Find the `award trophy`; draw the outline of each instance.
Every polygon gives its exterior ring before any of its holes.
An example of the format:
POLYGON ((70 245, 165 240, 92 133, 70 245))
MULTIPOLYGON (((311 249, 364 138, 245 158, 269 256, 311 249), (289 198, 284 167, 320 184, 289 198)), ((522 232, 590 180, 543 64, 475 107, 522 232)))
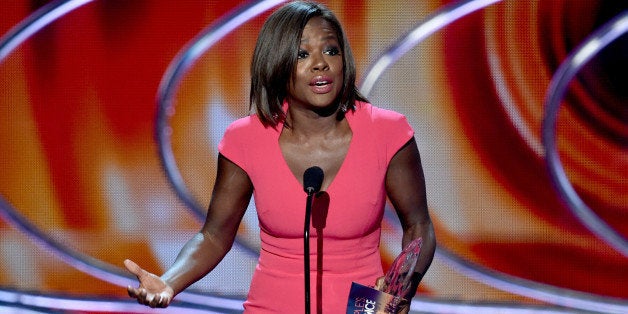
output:
POLYGON ((418 238, 411 242, 396 258, 384 278, 384 282, 380 290, 353 282, 350 291, 347 309, 347 314, 393 314, 397 312, 399 306, 405 295, 407 295, 412 287, 412 278, 414 273, 414 269, 417 263, 422 243, 422 238, 418 238))

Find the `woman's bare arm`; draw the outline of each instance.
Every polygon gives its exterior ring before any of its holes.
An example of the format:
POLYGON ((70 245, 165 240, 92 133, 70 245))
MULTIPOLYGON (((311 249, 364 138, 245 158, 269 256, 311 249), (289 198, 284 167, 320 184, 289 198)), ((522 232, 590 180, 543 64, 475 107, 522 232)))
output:
POLYGON ((389 165, 386 176, 386 188, 388 196, 399 217, 403 232, 402 247, 405 248, 412 240, 422 237, 422 246, 418 262, 415 268, 415 274, 413 278, 413 288, 410 295, 405 296, 408 301, 413 297, 420 281, 432 262, 436 246, 435 234, 428 210, 425 182, 420 156, 415 139, 411 140, 399 150, 392 159, 389 165))

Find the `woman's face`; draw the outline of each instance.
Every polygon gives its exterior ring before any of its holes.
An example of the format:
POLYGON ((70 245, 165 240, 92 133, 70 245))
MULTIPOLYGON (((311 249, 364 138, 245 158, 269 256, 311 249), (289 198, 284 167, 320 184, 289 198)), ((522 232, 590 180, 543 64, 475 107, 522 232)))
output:
POLYGON ((288 92, 288 101, 291 106, 302 106, 306 108, 324 108, 333 104, 342 89, 343 83, 343 58, 337 34, 330 23, 320 17, 314 17, 308 21, 302 33, 295 76, 289 83, 288 92))

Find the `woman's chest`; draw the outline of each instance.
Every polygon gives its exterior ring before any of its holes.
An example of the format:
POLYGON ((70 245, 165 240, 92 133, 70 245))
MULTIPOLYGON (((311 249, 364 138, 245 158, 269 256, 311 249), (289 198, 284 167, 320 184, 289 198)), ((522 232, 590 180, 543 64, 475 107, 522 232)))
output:
MULTIPOLYGON (((323 225, 324 236, 343 238, 354 238, 366 234, 379 227, 386 199, 384 182, 386 173, 386 162, 376 154, 373 147, 361 145, 359 138, 354 140, 356 145, 351 148, 334 176, 324 189, 325 195, 316 197, 312 212, 312 221, 323 225)), ((276 160, 267 162, 276 165, 273 172, 262 172, 250 175, 254 186, 255 202, 260 221, 260 226, 265 232, 278 237, 302 237, 307 194, 303 190, 302 184, 284 161, 282 154, 273 154, 266 157, 275 156, 276 160)))

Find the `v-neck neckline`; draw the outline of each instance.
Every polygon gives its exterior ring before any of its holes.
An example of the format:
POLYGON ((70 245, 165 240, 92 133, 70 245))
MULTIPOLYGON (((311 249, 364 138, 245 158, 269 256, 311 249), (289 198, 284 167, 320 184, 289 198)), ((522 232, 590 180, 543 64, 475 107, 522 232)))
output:
MULTIPOLYGON (((349 146, 345 155, 338 170, 334 176, 331 180, 326 188, 321 188, 321 191, 330 192, 335 185, 335 183, 339 178, 345 170, 347 161, 352 153, 354 145, 356 133, 354 132, 354 128, 352 124, 350 116, 354 115, 354 112, 348 113, 345 115, 344 119, 346 119, 350 130, 351 130, 351 138, 349 142, 349 146)), ((283 169, 283 171, 287 171, 294 185, 298 187, 302 190, 303 188, 303 184, 292 170, 289 165, 283 153, 279 140, 284 127, 285 126, 283 120, 277 125, 276 140, 276 144, 277 152, 281 161, 281 166, 283 169)))

